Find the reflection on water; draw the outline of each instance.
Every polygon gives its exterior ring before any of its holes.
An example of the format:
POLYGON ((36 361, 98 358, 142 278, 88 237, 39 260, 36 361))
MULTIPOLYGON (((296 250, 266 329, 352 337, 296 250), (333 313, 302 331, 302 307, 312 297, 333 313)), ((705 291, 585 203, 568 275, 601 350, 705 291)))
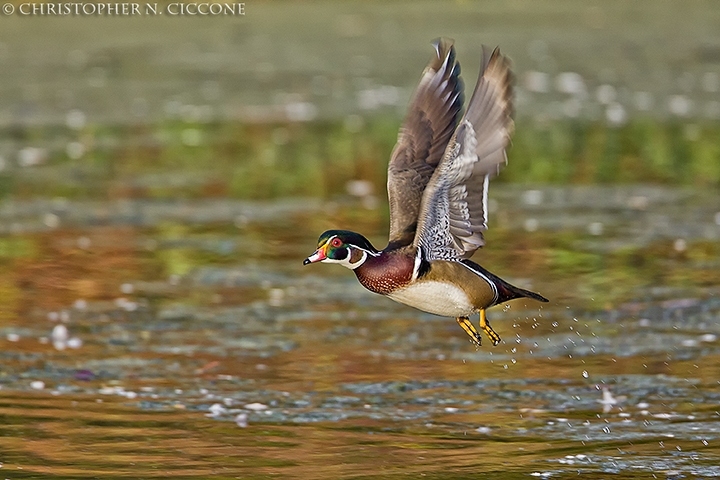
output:
POLYGON ((363 210, 361 199, 335 210, 335 226, 328 223, 330 204, 293 202, 257 203, 220 201, 186 202, 4 202, 0 207, 4 230, 0 243, 2 315, 0 340, 0 463, 8 478, 237 477, 272 475, 304 477, 373 477, 398 474, 464 478, 478 472, 502 474, 504 478, 633 475, 638 478, 719 476, 720 320, 718 249, 720 199, 716 193, 654 188, 548 188, 528 190, 504 186, 493 190, 494 225, 477 260, 513 282, 536 289, 553 300, 548 306, 520 302, 489 312, 504 343, 475 349, 453 321, 415 311, 364 291, 348 271, 330 266, 302 267, 301 261, 314 246, 316 233, 327 227, 352 224, 381 246, 385 221, 377 211, 363 210))

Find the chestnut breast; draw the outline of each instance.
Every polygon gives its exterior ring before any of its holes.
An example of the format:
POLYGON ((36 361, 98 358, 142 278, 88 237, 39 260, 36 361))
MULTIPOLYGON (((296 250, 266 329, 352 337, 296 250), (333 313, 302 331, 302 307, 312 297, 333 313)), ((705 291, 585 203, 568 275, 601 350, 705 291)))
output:
POLYGON ((359 281, 364 287, 371 291, 379 294, 386 295, 399 288, 401 288, 409 284, 412 278, 414 263, 414 258, 400 251, 392 251, 388 252, 383 252, 378 256, 369 256, 361 266, 354 270, 359 281))

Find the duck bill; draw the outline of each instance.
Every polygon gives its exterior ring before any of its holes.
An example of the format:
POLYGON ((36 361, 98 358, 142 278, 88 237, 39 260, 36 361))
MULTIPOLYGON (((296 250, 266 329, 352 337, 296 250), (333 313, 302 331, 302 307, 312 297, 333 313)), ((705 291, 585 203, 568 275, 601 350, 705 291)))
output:
POLYGON ((303 265, 307 265, 313 263, 321 262, 327 258, 326 253, 326 248, 322 247, 316 250, 313 254, 309 256, 303 261, 303 265))

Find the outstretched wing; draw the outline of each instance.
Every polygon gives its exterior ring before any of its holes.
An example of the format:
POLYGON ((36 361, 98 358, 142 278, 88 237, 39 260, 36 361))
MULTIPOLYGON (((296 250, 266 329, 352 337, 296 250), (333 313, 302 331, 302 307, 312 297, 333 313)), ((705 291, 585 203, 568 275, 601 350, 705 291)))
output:
POLYGON ((463 100, 463 86, 460 76, 460 66, 455 60, 455 52, 451 39, 440 39, 433 42, 436 54, 426 68, 410 104, 408 112, 399 132, 398 139, 392 154, 388 169, 388 192, 390 211, 390 245, 398 247, 410 244, 414 239, 423 192, 435 169, 441 160, 462 112, 463 100))
POLYGON ((442 160, 425 189, 414 244, 421 248, 427 260, 440 259, 457 260, 471 257, 474 252, 484 244, 483 231, 487 230, 487 190, 490 177, 496 175, 507 160, 505 151, 514 127, 512 119, 512 78, 508 60, 496 49, 491 53, 483 46, 483 61, 479 79, 467 110, 449 144, 442 160))

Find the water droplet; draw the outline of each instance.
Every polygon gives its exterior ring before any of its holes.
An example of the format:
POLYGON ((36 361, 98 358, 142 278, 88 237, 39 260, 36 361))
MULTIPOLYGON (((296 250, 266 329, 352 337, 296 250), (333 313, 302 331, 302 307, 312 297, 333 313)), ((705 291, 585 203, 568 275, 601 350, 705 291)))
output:
POLYGON ((707 446, 709 444, 707 440, 703 439, 702 441, 703 445, 707 446))
POLYGON ((503 368, 506 369, 508 369, 508 365, 506 364, 504 364, 503 368))
POLYGON ((555 327, 555 328, 559 326, 558 322, 552 322, 552 326, 555 327))
POLYGON ((582 373, 582 376, 585 378, 589 378, 589 374, 585 369, 582 373))
POLYGON ((511 349, 511 353, 516 353, 517 351, 518 350, 514 347, 511 349))
POLYGON ((514 364, 518 363, 516 362, 518 361, 514 358, 510 360, 512 361, 511 362, 514 364))
POLYGON ((609 426, 605 426, 604 428, 603 426, 603 432, 607 434, 608 434, 612 431, 611 430, 609 426))

